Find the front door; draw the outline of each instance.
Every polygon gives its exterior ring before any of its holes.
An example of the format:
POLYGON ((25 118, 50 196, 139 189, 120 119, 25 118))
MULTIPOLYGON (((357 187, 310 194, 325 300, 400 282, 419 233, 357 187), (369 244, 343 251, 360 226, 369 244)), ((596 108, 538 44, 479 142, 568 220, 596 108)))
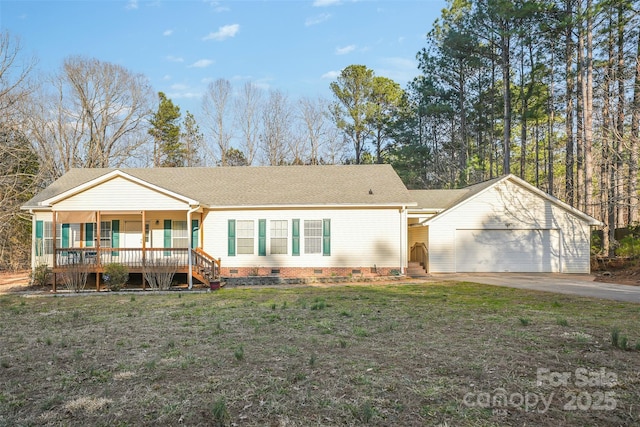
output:
POLYGON ((125 221, 125 229, 123 243, 120 247, 129 248, 142 248, 142 221, 125 221))

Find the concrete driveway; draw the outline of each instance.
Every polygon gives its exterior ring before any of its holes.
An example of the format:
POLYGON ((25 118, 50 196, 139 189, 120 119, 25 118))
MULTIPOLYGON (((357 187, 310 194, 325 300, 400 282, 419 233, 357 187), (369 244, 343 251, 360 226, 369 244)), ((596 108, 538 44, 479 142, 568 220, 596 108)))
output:
POLYGON ((440 281, 444 280, 461 281, 524 289, 575 295, 628 302, 640 303, 640 286, 635 286, 598 282, 594 281, 594 276, 589 275, 530 273, 455 273, 453 274, 430 274, 431 278, 440 281))

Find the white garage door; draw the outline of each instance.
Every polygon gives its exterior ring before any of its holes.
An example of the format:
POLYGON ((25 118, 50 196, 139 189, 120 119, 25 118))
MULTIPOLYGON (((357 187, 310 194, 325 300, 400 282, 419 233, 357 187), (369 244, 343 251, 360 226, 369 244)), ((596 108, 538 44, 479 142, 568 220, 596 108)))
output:
POLYGON ((560 272, 560 239, 558 230, 456 230, 456 239, 455 243, 456 255, 456 272, 560 272))

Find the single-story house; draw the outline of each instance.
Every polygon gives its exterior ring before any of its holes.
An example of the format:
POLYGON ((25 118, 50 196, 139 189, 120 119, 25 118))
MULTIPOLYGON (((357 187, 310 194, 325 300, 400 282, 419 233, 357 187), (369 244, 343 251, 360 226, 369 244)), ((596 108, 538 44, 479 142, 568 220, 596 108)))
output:
POLYGON ((98 279, 106 264, 115 262, 128 265, 131 272, 141 272, 173 261, 177 272, 187 273, 190 286, 194 278, 204 283, 223 277, 256 275, 303 276, 384 275, 404 274, 410 262, 417 262, 428 272, 485 271, 522 271, 589 272, 590 227, 600 223, 512 175, 458 190, 408 190, 390 165, 324 165, 318 166, 173 168, 72 169, 21 207, 31 213, 33 220, 32 265, 48 264, 56 274, 79 264, 87 266, 98 279))

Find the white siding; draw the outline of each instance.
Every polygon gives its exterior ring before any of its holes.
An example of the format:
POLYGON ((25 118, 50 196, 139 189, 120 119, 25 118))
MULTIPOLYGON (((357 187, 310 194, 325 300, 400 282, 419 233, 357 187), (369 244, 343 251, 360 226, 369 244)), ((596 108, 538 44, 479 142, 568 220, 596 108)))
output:
POLYGON ((511 229, 467 230, 457 229, 455 247, 456 253, 456 272, 560 272, 560 240, 558 230, 515 230, 511 229))
POLYGON ((588 273, 590 269, 589 255, 590 251, 590 227, 586 222, 548 200, 508 180, 499 183, 479 195, 448 211, 440 217, 434 218, 430 224, 429 237, 429 264, 431 272, 456 272, 456 230, 501 230, 536 230, 557 230, 560 237, 560 271, 567 273, 588 273))
POLYGON ((122 211, 133 210, 137 211, 146 210, 187 210, 189 206, 185 202, 158 192, 121 177, 117 177, 61 201, 54 206, 55 210, 62 211, 122 211))
POLYGON ((203 222, 204 237, 203 249, 212 256, 222 258, 222 265, 232 267, 385 267, 397 268, 405 266, 406 236, 406 223, 403 219, 405 215, 397 209, 341 209, 263 210, 208 211, 203 222), (227 229, 229 219, 255 221, 255 249, 253 255, 236 254, 235 256, 228 256, 227 244, 228 240, 227 229), (321 220, 331 218, 331 256, 304 253, 304 220, 321 220), (288 237, 287 254, 275 255, 270 254, 270 220, 287 220, 288 237), (258 219, 267 219, 267 256, 258 256, 258 219), (300 256, 293 256, 291 238, 292 219, 300 219, 300 256))

